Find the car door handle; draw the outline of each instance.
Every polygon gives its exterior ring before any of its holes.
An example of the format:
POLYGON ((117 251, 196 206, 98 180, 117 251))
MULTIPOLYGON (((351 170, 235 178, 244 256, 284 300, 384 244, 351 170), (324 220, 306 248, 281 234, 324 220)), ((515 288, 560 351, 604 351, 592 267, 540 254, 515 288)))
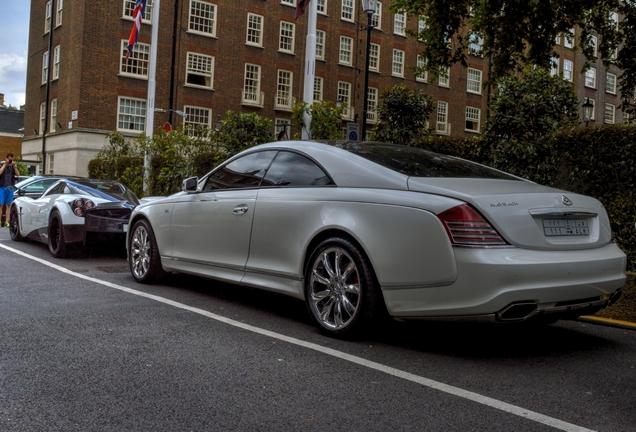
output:
POLYGON ((244 204, 241 204, 233 209, 233 212, 238 215, 243 214, 245 214, 248 210, 248 206, 244 204))

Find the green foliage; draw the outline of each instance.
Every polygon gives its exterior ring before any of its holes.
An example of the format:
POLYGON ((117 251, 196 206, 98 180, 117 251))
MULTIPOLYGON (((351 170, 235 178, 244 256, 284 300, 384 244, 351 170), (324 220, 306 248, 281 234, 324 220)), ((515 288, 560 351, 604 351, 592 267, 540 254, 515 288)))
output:
POLYGON ((380 141, 390 142, 398 144, 412 145, 417 142, 420 137, 429 135, 430 131, 427 126, 428 119, 433 109, 432 98, 418 90, 410 89, 402 85, 398 85, 385 90, 380 97, 381 101, 377 109, 378 121, 374 129, 373 139, 380 141))
POLYGON ((491 163, 492 157, 483 140, 479 137, 472 138, 460 137, 440 137, 432 135, 433 136, 423 137, 414 144, 414 146, 438 153, 457 157, 473 161, 478 163, 487 164, 491 163))
POLYGON ((222 125, 216 139, 219 145, 223 147, 228 156, 232 156, 250 147, 260 144, 270 142, 275 140, 275 136, 272 123, 269 119, 262 117, 255 113, 236 113, 229 110, 226 114, 226 119, 221 121, 222 125))
MULTIPOLYGON (((311 139, 320 140, 336 140, 345 138, 342 129, 342 114, 344 107, 337 107, 330 101, 316 101, 310 106, 305 102, 299 102, 293 107, 292 116, 292 121, 297 130, 300 131, 307 128, 303 118, 306 111, 311 117, 309 135, 311 139)), ((297 139, 301 139, 301 131, 293 136, 297 139)))

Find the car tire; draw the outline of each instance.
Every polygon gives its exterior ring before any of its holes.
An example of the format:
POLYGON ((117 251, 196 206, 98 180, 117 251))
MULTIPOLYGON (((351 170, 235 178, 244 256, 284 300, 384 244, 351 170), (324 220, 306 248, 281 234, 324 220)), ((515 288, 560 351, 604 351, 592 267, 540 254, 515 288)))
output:
POLYGON ((18 210, 17 210, 16 206, 12 206, 10 212, 9 221, 10 219, 10 238, 14 241, 20 242, 26 239, 21 235, 20 231, 19 220, 18 210))
POLYGON ((312 251, 305 274, 305 298, 310 317, 322 332, 331 336, 348 336, 358 334, 375 319, 379 318, 382 302, 380 292, 370 262, 359 246, 347 238, 335 237, 323 241, 312 251))
POLYGON ((162 267, 156 239, 150 223, 146 219, 141 219, 134 224, 130 235, 128 247, 128 260, 131 273, 136 281, 140 283, 150 283, 168 274, 162 269, 162 267))
POLYGON ((49 219, 48 232, 48 247, 51 254, 56 258, 65 258, 67 251, 67 245, 65 240, 63 226, 60 214, 57 210, 51 212, 49 219))

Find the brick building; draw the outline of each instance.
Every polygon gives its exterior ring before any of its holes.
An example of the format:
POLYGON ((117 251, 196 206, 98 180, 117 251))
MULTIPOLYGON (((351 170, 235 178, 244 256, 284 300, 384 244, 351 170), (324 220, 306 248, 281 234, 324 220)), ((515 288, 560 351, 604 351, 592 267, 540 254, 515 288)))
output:
MULTIPOLYGON (((46 173, 87 175, 87 163, 105 143, 106 133, 117 130, 127 136, 140 135, 145 125, 148 65, 153 1, 149 0, 138 44, 129 59, 125 58, 126 41, 131 29, 134 0, 95 2, 53 0, 52 13, 48 13, 50 0, 32 0, 31 6, 25 123, 24 158, 35 159, 46 149, 46 173)), ((295 20, 296 0, 162 0, 160 13, 155 107, 183 111, 189 116, 185 120, 171 112, 155 112, 155 126, 170 120, 173 126, 203 124, 213 127, 226 111, 255 112, 278 123, 289 123, 294 100, 302 101, 307 16, 295 20)), ((375 107, 382 89, 398 84, 420 89, 433 97, 438 111, 431 116, 430 125, 440 134, 477 134, 484 122, 488 98, 482 84, 486 80, 487 64, 479 55, 469 55, 468 68, 453 65, 448 76, 432 81, 415 77, 409 66, 417 65, 418 40, 406 36, 405 28, 416 31, 421 22, 388 12, 390 1, 385 0, 374 18, 370 67, 368 124, 375 123, 375 107)), ((366 33, 366 17, 358 0, 316 0, 318 4, 315 99, 345 102, 351 108, 344 111, 343 128, 348 120, 361 123, 363 97, 366 33)), ((572 80, 581 97, 592 97, 598 107, 610 102, 617 106, 618 95, 605 92, 605 70, 598 64, 594 88, 588 87, 577 72, 581 64, 572 50, 560 44, 561 61, 572 58, 574 65, 572 80)))
POLYGON ((24 111, 15 109, 4 108, 4 95, 0 93, 0 160, 4 161, 5 156, 9 153, 13 153, 15 157, 21 158, 21 147, 24 122, 24 111))

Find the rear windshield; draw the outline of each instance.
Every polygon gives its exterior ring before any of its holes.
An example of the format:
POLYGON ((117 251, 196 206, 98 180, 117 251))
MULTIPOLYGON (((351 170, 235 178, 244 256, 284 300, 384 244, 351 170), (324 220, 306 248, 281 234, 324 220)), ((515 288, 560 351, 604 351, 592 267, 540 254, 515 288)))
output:
POLYGON ((71 190, 73 194, 88 195, 111 201, 127 201, 135 206, 140 204, 139 203, 138 199, 134 193, 122 185, 116 182, 84 181, 80 180, 67 182, 67 185, 71 190))
POLYGON ((364 143, 347 142, 341 145, 343 149, 390 169, 408 176, 419 177, 464 178, 473 178, 521 180, 511 175, 468 161, 427 151, 419 148, 391 144, 362 142, 364 143))

